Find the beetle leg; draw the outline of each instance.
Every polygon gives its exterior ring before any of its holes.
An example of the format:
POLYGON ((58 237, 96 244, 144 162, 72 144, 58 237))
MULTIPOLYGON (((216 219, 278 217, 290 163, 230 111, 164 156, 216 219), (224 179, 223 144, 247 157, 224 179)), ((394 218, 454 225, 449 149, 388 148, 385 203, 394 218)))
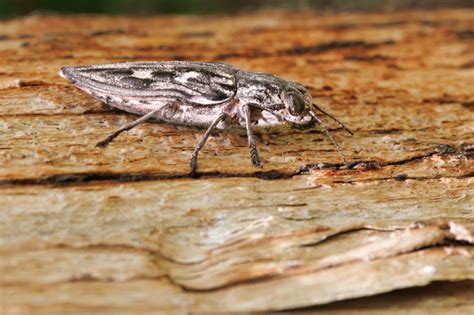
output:
POLYGON ((213 130, 217 126, 219 122, 223 120, 227 115, 226 113, 222 112, 211 124, 206 131, 198 143, 197 143, 191 156, 190 164, 191 170, 190 174, 192 178, 196 175, 197 165, 197 160, 198 154, 200 150, 205 144, 210 135, 213 130))
POLYGON ((96 144, 96 147, 100 147, 103 148, 105 147, 111 142, 119 135, 123 132, 131 129, 145 122, 149 119, 156 113, 160 110, 154 110, 134 121, 121 127, 112 133, 110 134, 104 139, 96 144))
POLYGON ((262 167, 263 165, 259 157, 255 141, 251 127, 251 114, 250 110, 249 105, 244 105, 243 108, 245 122, 248 141, 249 146, 250 150, 250 158, 252 163, 257 167, 262 167))

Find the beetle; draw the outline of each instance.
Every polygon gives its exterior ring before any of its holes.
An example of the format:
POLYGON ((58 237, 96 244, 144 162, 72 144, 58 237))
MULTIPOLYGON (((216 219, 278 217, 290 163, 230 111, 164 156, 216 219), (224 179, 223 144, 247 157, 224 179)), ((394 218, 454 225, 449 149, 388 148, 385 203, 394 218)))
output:
POLYGON ((252 129, 255 124, 266 126, 286 123, 295 128, 304 129, 319 125, 336 148, 345 163, 346 159, 339 146, 316 113, 321 113, 331 118, 352 135, 353 134, 343 123, 313 103, 311 96, 302 84, 285 80, 276 76, 265 73, 245 71, 227 64, 210 62, 164 61, 162 62, 130 62, 64 67, 60 70, 60 75, 85 92, 109 105, 130 113, 141 115, 139 119, 123 126, 98 143, 97 147, 105 147, 121 133, 149 120, 187 126, 206 128, 205 133, 194 148, 190 161, 191 175, 196 175, 198 154, 214 129, 225 129, 229 127, 241 127, 246 129, 251 161, 258 168, 263 165, 258 153, 252 129))

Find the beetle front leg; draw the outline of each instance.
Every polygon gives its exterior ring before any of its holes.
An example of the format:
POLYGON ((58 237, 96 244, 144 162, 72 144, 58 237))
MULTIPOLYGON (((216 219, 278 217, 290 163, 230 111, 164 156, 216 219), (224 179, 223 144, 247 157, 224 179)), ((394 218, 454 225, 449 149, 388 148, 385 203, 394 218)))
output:
POLYGON ((257 167, 261 167, 264 165, 263 164, 259 157, 254 137, 251 127, 251 117, 250 106, 248 105, 244 105, 242 109, 243 110, 246 127, 248 142, 250 150, 250 158, 252 163, 257 167))

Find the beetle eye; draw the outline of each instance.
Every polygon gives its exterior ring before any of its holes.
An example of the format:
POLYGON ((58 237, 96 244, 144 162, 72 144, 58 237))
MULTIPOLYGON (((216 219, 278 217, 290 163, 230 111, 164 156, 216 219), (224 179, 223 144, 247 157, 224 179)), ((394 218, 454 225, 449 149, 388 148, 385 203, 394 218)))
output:
POLYGON ((289 103, 289 109, 291 114, 295 116, 299 115, 303 113, 305 109, 305 103, 303 99, 297 95, 295 94, 294 94, 289 97, 290 102, 289 103))

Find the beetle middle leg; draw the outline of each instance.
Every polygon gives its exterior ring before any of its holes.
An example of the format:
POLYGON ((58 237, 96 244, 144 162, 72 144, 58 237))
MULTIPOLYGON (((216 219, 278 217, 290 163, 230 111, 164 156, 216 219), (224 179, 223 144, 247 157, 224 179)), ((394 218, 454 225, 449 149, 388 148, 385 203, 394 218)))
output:
POLYGON ((226 113, 222 112, 211 124, 206 131, 199 142, 197 143, 191 156, 190 164, 191 170, 190 174, 192 178, 196 175, 197 165, 197 160, 198 154, 202 147, 204 146, 210 135, 213 130, 227 115, 226 113))
POLYGON ((96 144, 96 147, 100 147, 103 148, 105 147, 111 142, 119 135, 123 132, 131 129, 145 122, 160 110, 154 110, 134 121, 121 127, 112 133, 110 134, 104 139, 96 144))

